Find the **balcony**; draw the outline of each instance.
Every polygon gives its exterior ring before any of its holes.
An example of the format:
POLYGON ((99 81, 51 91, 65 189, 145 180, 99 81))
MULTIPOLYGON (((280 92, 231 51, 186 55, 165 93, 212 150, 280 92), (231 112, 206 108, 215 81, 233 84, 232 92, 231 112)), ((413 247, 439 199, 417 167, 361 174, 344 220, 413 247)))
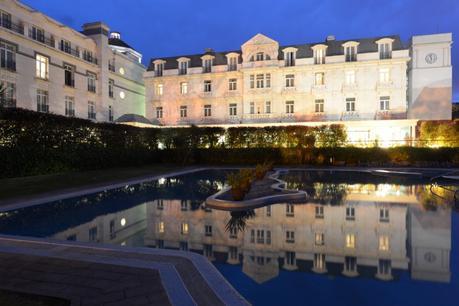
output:
POLYGON ((30 38, 36 41, 44 44, 50 47, 55 48, 55 41, 53 36, 47 37, 43 34, 42 34, 32 31, 32 29, 29 29, 29 38, 30 38))
POLYGON ((346 112, 342 112, 340 120, 343 121, 345 121, 358 120, 360 117, 359 113, 356 111, 344 111, 346 112))
POLYGON ((243 68, 251 68, 268 67, 277 67, 279 66, 279 62, 276 60, 266 60, 264 61, 259 61, 247 62, 242 64, 243 68))
POLYGON ((354 91, 358 89, 358 87, 357 83, 353 82, 355 83, 348 83, 350 84, 344 83, 342 86, 342 92, 349 91, 354 91))
POLYGON ((24 25, 21 23, 14 23, 8 20, 2 20, 2 22, 0 24, 2 27, 10 30, 22 35, 24 35, 24 25))
POLYGON ((5 60, 7 61, 2 61, 1 64, 0 68, 10 71, 15 72, 16 70, 16 62, 13 60, 5 60))
POLYGON ((0 97, 0 109, 1 107, 8 108, 15 108, 16 106, 16 99, 10 98, 0 97))
POLYGON ((61 44, 59 49, 64 52, 74 56, 76 57, 80 57, 80 53, 78 48, 76 49, 71 48, 61 44))
POLYGON ((97 58, 93 57, 94 56, 83 55, 83 59, 88 62, 97 65, 98 61, 97 62, 97 58))

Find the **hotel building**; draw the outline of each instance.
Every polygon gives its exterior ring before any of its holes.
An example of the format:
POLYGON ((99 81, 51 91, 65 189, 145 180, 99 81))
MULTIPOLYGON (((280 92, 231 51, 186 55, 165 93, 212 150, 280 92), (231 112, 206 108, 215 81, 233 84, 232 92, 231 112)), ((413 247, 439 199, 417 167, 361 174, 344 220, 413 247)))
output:
POLYGON ((37 111, 101 121, 113 121, 125 114, 145 115, 145 91, 143 79, 145 68, 141 63, 142 55, 122 40, 120 34, 116 32, 110 33, 108 26, 100 22, 84 24, 81 32, 76 31, 29 7, 16 0, 0 1, 0 54, 1 58, 0 79, 6 89, 0 96, 3 105, 9 107, 18 107, 37 111))
POLYGON ((350 40, 337 40, 332 35, 322 42, 296 45, 280 46, 278 42, 262 34, 257 34, 241 46, 240 50, 217 52, 209 48, 202 54, 152 59, 145 74, 146 94, 146 113, 148 118, 163 126, 190 125, 250 125, 254 126, 300 124, 312 126, 335 123, 342 124, 347 128, 349 141, 403 141, 414 138, 414 128, 418 120, 451 119, 452 78, 451 55, 452 34, 414 36, 406 46, 398 36, 390 36, 350 40))

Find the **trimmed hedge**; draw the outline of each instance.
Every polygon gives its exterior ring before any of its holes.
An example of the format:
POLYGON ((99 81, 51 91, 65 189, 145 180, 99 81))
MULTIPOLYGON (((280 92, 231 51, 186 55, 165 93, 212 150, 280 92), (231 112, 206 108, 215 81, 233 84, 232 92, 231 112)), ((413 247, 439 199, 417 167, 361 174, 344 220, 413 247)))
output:
POLYGON ((298 165, 302 164, 319 165, 429 165, 443 166, 459 164, 459 148, 445 148, 437 149, 402 147, 388 149, 343 147, 347 138, 342 126, 336 125, 316 127, 295 126, 254 128, 250 127, 231 128, 227 129, 213 127, 205 128, 180 128, 148 129, 116 124, 96 123, 86 120, 42 113, 19 109, 0 109, 0 177, 14 177, 77 170, 99 169, 112 167, 135 166, 157 163, 200 164, 249 164, 253 165, 267 161, 279 164, 298 165))

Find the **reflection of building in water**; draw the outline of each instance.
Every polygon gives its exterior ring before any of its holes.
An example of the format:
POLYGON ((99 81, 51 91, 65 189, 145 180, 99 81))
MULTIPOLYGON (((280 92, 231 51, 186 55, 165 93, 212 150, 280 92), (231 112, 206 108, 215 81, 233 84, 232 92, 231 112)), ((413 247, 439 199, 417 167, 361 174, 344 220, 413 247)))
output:
POLYGON ((145 245, 163 248, 172 248, 202 252, 206 256, 212 260, 225 261, 230 264, 242 264, 243 272, 259 283, 267 281, 277 276, 279 267, 288 270, 312 271, 318 273, 342 274, 350 277, 370 275, 383 280, 390 280, 401 270, 408 270, 410 263, 410 252, 422 259, 413 257, 411 265, 412 276, 416 279, 449 280, 449 259, 451 223, 441 221, 450 218, 450 211, 424 212, 416 199, 413 188, 386 184, 382 185, 350 185, 343 205, 322 205, 310 203, 306 205, 279 204, 255 210, 255 217, 247 220, 245 229, 242 233, 235 230, 226 231, 226 225, 230 219, 229 212, 191 208, 189 201, 179 200, 158 200, 147 204, 147 228, 145 236, 145 245), (436 223, 443 223, 439 228, 436 223), (428 266, 422 261, 429 261, 428 266), (437 236, 444 237, 437 240, 437 236))
POLYGON ((105 243, 127 245, 136 245, 136 241, 132 241, 136 238, 136 234, 144 230, 146 226, 146 222, 145 218, 146 214, 146 204, 142 204, 123 211, 113 213, 99 216, 89 222, 77 226, 58 233, 53 236, 53 238, 65 240, 105 243))

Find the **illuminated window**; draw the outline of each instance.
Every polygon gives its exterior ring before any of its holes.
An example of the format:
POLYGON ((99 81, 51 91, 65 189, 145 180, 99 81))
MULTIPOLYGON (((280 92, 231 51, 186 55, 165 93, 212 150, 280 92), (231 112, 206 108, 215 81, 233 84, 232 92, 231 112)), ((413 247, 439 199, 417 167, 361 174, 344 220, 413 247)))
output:
POLYGON ((354 70, 350 70, 345 72, 345 79, 346 85, 354 85, 355 83, 355 72, 354 70))
POLYGON ((69 117, 74 117, 75 115, 75 106, 74 97, 69 96, 65 96, 65 115, 69 117))
POLYGON ((232 116, 237 116, 237 104, 233 103, 232 103, 230 104, 229 105, 229 115, 232 116))
POLYGON ((231 80, 230 78, 228 83, 229 89, 229 91, 233 91, 237 90, 237 79, 233 78, 231 80))
POLYGON ((325 254, 314 254, 314 260, 313 265, 315 269, 320 270, 324 270, 325 268, 325 254))
POLYGON ((163 84, 157 84, 155 90, 155 94, 158 96, 162 96, 163 94, 163 84))
POLYGON ((324 49, 318 49, 314 50, 314 64, 325 64, 326 50, 324 49))
POLYGON ((315 112, 318 113, 323 113, 324 111, 324 100, 322 99, 316 99, 315 102, 315 112))
POLYGON ((165 231, 165 225, 163 221, 160 221, 158 224, 158 233, 164 233, 165 231))
POLYGON ((289 74, 285 76, 286 83, 286 87, 291 88, 291 87, 295 87, 295 75, 291 74, 289 74))
POLYGON ((294 112, 294 101, 287 101, 285 102, 286 110, 286 114, 293 114, 294 112))
POLYGON ((158 119, 162 119, 163 117, 163 107, 156 107, 156 118, 158 119))
POLYGON ((204 92, 211 92, 212 90, 212 81, 210 80, 205 80, 204 83, 204 92))
POLYGON ((317 86, 321 86, 325 84, 325 76, 324 72, 317 72, 319 73, 315 73, 315 83, 313 83, 317 86))
POLYGON ((380 99, 380 110, 385 111, 389 110, 390 108, 390 97, 388 96, 381 96, 380 99))
POLYGON ((205 236, 212 236, 212 226, 210 225, 205 225, 205 236))
POLYGON ((355 98, 346 98, 346 112, 351 112, 355 111, 356 107, 355 109, 355 98))
POLYGON ((212 113, 211 105, 204 105, 204 117, 211 117, 212 113))
POLYGON ((188 93, 188 83, 186 82, 181 82, 180 85, 180 93, 183 95, 188 93))
POLYGON ((381 208, 380 211, 380 216, 379 218, 380 222, 389 222, 389 209, 387 208, 381 208))
POLYGON ((181 234, 186 235, 187 235, 189 230, 188 223, 182 223, 181 226, 181 234))
POLYGON ((382 251, 388 251, 390 247, 389 241, 389 237, 386 235, 382 235, 380 236, 379 237, 379 250, 382 251))
POLYGON ((265 101, 265 112, 266 114, 270 114, 271 112, 271 101, 265 101))
POLYGON ((355 248, 355 234, 347 234, 346 237, 346 247, 349 248, 355 248))
POLYGON ((286 243, 294 243, 295 241, 295 232, 293 231, 286 231, 286 243))
POLYGON ((379 81, 382 83, 388 83, 390 80, 390 72, 388 68, 381 68, 379 71, 379 81))
POLYGON ((320 245, 324 245, 324 234, 322 233, 315 233, 315 245, 322 246, 320 245))
POLYGON ((186 118, 187 116, 187 106, 180 106, 180 117, 182 118, 186 118))
POLYGON ((38 78, 47 80, 49 76, 49 58, 40 54, 36 54, 36 77, 38 78))
POLYGON ((345 48, 345 61, 348 62, 352 62, 357 61, 357 46, 348 46, 346 47, 345 48))

